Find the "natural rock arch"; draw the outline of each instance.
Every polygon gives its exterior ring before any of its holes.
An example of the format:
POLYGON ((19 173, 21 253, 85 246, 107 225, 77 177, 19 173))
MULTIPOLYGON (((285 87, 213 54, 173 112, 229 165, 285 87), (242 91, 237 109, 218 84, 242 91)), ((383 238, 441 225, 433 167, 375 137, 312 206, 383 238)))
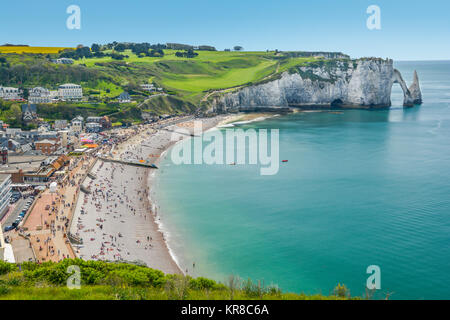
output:
POLYGON ((392 85, 398 83, 401 87, 403 91, 404 96, 404 100, 403 105, 409 107, 422 104, 422 97, 418 77, 416 70, 414 73, 414 79, 412 85, 408 88, 400 72, 396 68, 394 70, 392 81, 392 85))

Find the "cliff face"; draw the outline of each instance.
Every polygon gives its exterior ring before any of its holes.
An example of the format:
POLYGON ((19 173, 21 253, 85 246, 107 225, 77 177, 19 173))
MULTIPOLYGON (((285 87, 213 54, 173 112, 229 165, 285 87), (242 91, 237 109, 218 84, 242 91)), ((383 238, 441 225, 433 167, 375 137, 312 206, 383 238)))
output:
POLYGON ((391 107, 391 91, 394 83, 399 83, 404 93, 404 106, 410 106, 420 104, 422 100, 417 74, 415 76, 413 85, 408 89, 399 71, 393 68, 393 60, 371 59, 362 59, 360 60, 333 60, 308 66, 298 67, 282 74, 280 78, 266 83, 246 87, 236 92, 226 94, 216 99, 213 104, 216 111, 223 111, 241 108, 274 107, 286 107, 290 106, 305 107, 311 106, 356 107, 391 107))

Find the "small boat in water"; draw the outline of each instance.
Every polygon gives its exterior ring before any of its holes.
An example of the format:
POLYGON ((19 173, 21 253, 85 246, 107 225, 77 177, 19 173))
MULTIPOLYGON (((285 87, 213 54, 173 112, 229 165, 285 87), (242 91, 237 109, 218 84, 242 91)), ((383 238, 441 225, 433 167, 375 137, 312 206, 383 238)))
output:
POLYGON ((282 160, 283 163, 287 163, 289 161, 287 160, 282 160))

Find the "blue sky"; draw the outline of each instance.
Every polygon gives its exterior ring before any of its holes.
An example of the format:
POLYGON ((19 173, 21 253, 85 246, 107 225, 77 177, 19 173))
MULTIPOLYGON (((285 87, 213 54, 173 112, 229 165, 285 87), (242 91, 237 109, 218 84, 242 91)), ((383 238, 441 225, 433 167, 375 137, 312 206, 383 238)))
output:
POLYGON ((213 45, 220 49, 241 45, 247 50, 261 50, 272 49, 287 50, 342 51, 354 57, 370 56, 389 57, 398 60, 429 60, 450 59, 450 0, 411 1, 401 0, 339 0, 269 0, 192 0, 188 1, 166 0, 108 0, 21 0, 3 2, 0 14, 0 43, 26 44, 40 46, 73 46, 80 44, 105 43, 115 41, 162 43, 172 42, 213 45), (74 4, 81 8, 81 30, 70 30, 66 28, 67 7, 74 4), (368 5, 374 5, 381 7, 381 30, 368 30, 366 26, 368 5))

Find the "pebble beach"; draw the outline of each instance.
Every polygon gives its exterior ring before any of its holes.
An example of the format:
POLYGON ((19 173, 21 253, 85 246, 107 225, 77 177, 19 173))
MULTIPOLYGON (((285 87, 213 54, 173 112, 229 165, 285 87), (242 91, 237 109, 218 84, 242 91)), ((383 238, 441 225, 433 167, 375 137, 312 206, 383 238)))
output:
MULTIPOLYGON (((165 238, 157 223, 158 213, 151 209, 158 207, 149 196, 152 185, 155 169, 140 167, 124 164, 105 161, 99 159, 91 171, 91 175, 84 180, 83 184, 91 193, 82 193, 77 201, 70 232, 83 240, 83 244, 77 247, 78 257, 87 260, 122 261, 138 261, 148 266, 172 274, 185 272, 177 264, 169 249, 165 238)), ((162 127, 148 126, 119 145, 115 146, 112 158, 124 161, 149 160, 157 165, 161 154, 177 142, 172 138, 173 132, 180 128, 194 131, 193 119, 162 127)), ((202 126, 205 131, 231 120, 233 116, 219 116, 214 118, 194 119, 202 122, 202 126)))

